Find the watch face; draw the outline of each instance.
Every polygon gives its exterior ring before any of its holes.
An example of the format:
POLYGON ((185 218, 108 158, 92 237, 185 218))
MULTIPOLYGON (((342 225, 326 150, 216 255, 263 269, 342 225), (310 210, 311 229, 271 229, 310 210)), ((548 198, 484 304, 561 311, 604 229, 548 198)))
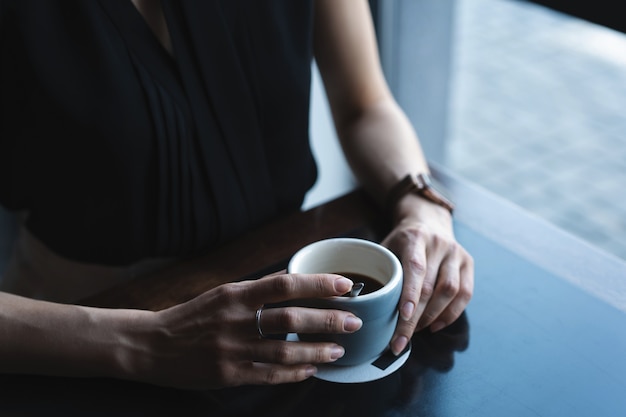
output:
POLYGON ((454 208, 454 205, 451 200, 446 194, 443 187, 433 178, 426 174, 421 173, 416 176, 417 186, 421 195, 431 201, 444 207, 452 212, 454 208))
POLYGON ((390 192, 387 201, 388 208, 389 210, 396 205, 397 201, 406 194, 413 192, 432 202, 444 207, 452 213, 454 206, 452 202, 445 194, 442 187, 432 178, 428 174, 422 173, 417 174, 410 174, 403 178, 390 192))
POLYGON ((423 188, 433 187, 433 180, 431 176, 427 174, 421 173, 416 176, 417 180, 423 184, 423 188))

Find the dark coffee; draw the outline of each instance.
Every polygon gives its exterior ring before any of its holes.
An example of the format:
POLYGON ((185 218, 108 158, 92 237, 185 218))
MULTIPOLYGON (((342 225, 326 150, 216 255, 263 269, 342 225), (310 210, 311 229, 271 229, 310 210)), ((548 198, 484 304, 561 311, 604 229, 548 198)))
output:
MULTIPOLYGON (((384 286, 379 281, 371 277, 362 274, 349 272, 336 272, 336 274, 341 275, 348 278, 352 280, 355 284, 361 282, 365 284, 359 295, 363 295, 371 293, 378 290, 384 286)), ((349 296, 349 292, 343 295, 345 296, 349 296)))

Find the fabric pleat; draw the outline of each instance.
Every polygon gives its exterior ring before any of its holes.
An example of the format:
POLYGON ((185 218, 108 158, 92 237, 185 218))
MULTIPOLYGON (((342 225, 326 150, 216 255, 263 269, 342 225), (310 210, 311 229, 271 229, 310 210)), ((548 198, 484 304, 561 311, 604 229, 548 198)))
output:
POLYGON ((173 55, 166 51, 130 0, 1 0, 0 7, 0 94, 3 122, 0 126, 0 160, 3 177, 0 183, 0 202, 8 208, 28 212, 28 230, 56 253, 74 260, 109 265, 123 265, 154 257, 184 257, 198 255, 286 212, 298 209, 317 174, 308 138, 309 95, 312 57, 312 0, 161 0, 172 41, 173 55))

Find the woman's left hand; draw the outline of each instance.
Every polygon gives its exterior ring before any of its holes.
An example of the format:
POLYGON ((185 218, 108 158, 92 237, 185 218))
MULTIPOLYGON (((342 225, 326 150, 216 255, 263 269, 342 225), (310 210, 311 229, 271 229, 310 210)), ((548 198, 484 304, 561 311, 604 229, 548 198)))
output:
POLYGON ((473 259, 469 254, 456 240, 453 232, 451 215, 447 210, 417 196, 407 196, 398 205, 394 214, 395 226, 382 243, 396 254, 403 265, 404 281, 399 307, 400 318, 391 345, 392 352, 397 355, 405 348, 413 333, 430 326, 430 330, 435 332, 451 324, 463 313, 473 294, 474 280, 474 268, 473 259))

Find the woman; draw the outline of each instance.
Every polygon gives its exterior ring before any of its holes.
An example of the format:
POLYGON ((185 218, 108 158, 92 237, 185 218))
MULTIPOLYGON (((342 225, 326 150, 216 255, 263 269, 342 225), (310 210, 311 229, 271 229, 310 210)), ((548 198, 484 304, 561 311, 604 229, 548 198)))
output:
MULTIPOLYGON (((0 203, 22 216, 20 235, 0 293, 0 371, 75 376, 104 376, 193 389, 300 381, 315 374, 316 364, 332 362, 343 354, 343 347, 327 343, 296 343, 258 338, 254 313, 263 305, 301 297, 322 297, 345 293, 353 283, 338 275, 288 275, 279 273, 254 281, 222 285, 190 301, 159 312, 89 308, 72 304, 79 298, 181 258, 204 252, 271 218, 299 208, 317 173, 308 144, 308 111, 311 61, 313 55, 320 69, 343 150, 361 185, 381 203, 407 174, 429 172, 415 133, 390 93, 380 67, 367 0, 264 1, 78 0, 0 0, 0 72, 2 110, 0 114, 0 203)), ((473 293, 473 259, 454 239, 450 210, 414 193, 404 193, 392 205, 393 229, 383 241, 403 262, 405 281, 399 309, 400 321, 390 346, 395 354, 403 350, 414 332, 428 327, 434 332, 452 323, 463 311, 473 293)), ((347 312, 289 308, 264 309, 260 324, 264 333, 357 331, 362 321, 347 312)))

